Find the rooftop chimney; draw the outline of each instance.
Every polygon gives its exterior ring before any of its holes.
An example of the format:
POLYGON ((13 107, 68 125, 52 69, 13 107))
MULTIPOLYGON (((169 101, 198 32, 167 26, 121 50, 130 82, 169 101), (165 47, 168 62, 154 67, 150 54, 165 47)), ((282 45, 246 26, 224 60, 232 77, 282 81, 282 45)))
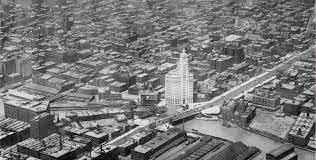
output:
POLYGON ((301 128, 299 128, 297 134, 298 135, 303 135, 301 128))

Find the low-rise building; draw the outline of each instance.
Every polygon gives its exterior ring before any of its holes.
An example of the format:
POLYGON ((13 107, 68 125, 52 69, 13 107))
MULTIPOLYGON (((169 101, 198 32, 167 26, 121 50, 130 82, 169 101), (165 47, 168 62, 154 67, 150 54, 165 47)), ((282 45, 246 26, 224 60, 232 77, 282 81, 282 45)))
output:
POLYGON ((53 134, 41 140, 37 140, 30 138, 23 141, 17 144, 17 151, 19 152, 36 158, 48 160, 55 160, 74 159, 79 155, 85 152, 90 150, 92 147, 90 140, 80 137, 70 138, 66 136, 62 136, 57 134, 53 134))
POLYGON ((16 143, 26 139, 30 137, 30 126, 28 123, 14 119, 10 118, 0 119, 0 147, 3 148, 13 145, 16 143))
POLYGON ((242 98, 236 100, 232 99, 228 101, 225 101, 221 107, 220 108, 220 114, 222 115, 223 119, 229 121, 233 122, 237 124, 244 125, 248 125, 254 117, 255 115, 255 108, 253 107, 249 107, 247 102, 242 98))
POLYGON ((290 145, 286 144, 283 145, 272 150, 266 154, 266 159, 269 160, 297 160, 298 158, 298 154, 294 151, 294 147, 290 145))
POLYGON ((265 89, 257 88, 259 89, 255 89, 255 91, 252 95, 252 104, 253 106, 269 110, 277 110, 280 106, 280 96, 273 91, 272 91, 265 89))
POLYGON ((310 138, 314 133, 315 126, 315 122, 314 118, 311 117, 309 113, 301 113, 295 123, 291 129, 289 133, 289 141, 294 144, 301 146, 306 146, 308 143, 310 138))
POLYGON ((149 105, 155 105, 159 103, 160 101, 160 92, 156 91, 145 90, 141 90, 139 93, 140 98, 141 100, 141 104, 146 106, 149 105))
POLYGON ((289 99, 292 99, 298 95, 303 92, 304 88, 304 87, 303 83, 292 82, 286 83, 285 83, 280 82, 276 84, 276 90, 281 97, 289 99))
POLYGON ((119 129, 108 127, 101 127, 96 129, 83 133, 82 136, 91 139, 93 146, 96 146, 104 142, 108 141, 117 137, 121 134, 119 129))

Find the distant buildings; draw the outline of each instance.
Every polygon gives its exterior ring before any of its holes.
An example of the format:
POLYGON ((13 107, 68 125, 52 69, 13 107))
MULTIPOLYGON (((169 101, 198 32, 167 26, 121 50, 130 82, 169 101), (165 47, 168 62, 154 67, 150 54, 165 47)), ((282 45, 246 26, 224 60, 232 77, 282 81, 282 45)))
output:
POLYGON ((244 62, 245 56, 245 55, 243 47, 236 45, 229 45, 225 47, 224 50, 224 54, 227 55, 232 56, 233 58, 233 63, 238 64, 242 62, 243 60, 244 62))
MULTIPOLYGON (((18 56, 11 56, 1 57, 0 64, 0 75, 3 75, 6 84, 11 84, 19 82, 23 80, 23 78, 27 78, 31 77, 32 71, 32 60, 30 56, 24 55, 20 55, 18 56)), ((0 83, 0 88, 1 86, 1 81, 0 83)))
POLYGON ((189 72, 189 69, 188 56, 185 52, 185 50, 184 49, 180 55, 180 60, 179 60, 177 68, 174 70, 165 75, 165 90, 166 106, 170 109, 175 109, 183 105, 188 104, 193 102, 193 74, 189 72))
POLYGON ((0 63, 1 73, 5 75, 8 75, 12 73, 16 73, 16 56, 11 56, 9 57, 4 57, 0 58, 2 59, 0 63))
POLYGON ((216 70, 216 71, 221 73, 222 72, 223 72, 229 68, 233 66, 234 62, 234 60, 232 56, 228 55, 212 55, 209 60, 210 66, 212 70, 216 70))
MULTIPOLYGON (((179 1, 151 0, 106 1, 98 0, 62 1, 32 0, 32 4, 27 4, 29 0, 18 0, 11 8, 3 7, 4 14, 0 32, 5 33, 0 39, 1 48, 0 65, 0 89, 10 83, 20 85, 0 95, 5 99, 4 109, 7 123, 1 127, 0 138, 14 142, 16 136, 18 141, 26 139, 20 132, 29 131, 24 135, 33 137, 17 147, 19 151, 45 160, 74 159, 86 150, 92 150, 88 146, 97 147, 87 159, 103 159, 116 160, 119 156, 126 156, 132 153, 132 158, 139 157, 145 159, 150 156, 159 154, 183 139, 183 133, 166 133, 160 134, 152 140, 154 133, 140 133, 117 145, 100 145, 135 127, 135 124, 127 124, 128 119, 133 119, 135 114, 141 119, 155 114, 159 108, 155 106, 164 97, 169 110, 194 102, 207 101, 259 74, 263 68, 270 69, 290 58, 287 54, 296 51, 302 51, 314 44, 314 32, 305 32, 315 26, 313 12, 313 0, 295 1, 268 1, 248 0, 198 1, 190 0, 183 5, 179 1), (56 110, 70 110, 64 114, 67 121, 60 121, 57 128, 70 137, 54 135, 49 137, 49 108, 56 110), (123 99, 141 100, 138 107, 122 104, 123 99), (189 45, 188 54, 175 52, 183 45, 189 45), (117 124, 110 127, 106 126, 107 120, 114 118, 117 124), (46 99, 54 104, 46 104, 46 99), (23 130, 13 130, 21 126, 23 130), (73 138, 79 135, 86 138, 73 138), (17 118, 18 123, 10 119, 17 118), (178 66, 175 64, 180 56, 178 66)), ((248 125, 255 113, 255 107, 276 111, 282 104, 284 113, 291 115, 299 115, 301 111, 311 113, 315 111, 314 89, 302 94, 304 89, 314 85, 315 77, 313 73, 314 56, 294 63, 292 67, 305 75, 292 76, 279 78, 279 83, 274 83, 271 90, 255 90, 252 96, 252 105, 240 99, 227 101, 220 108, 223 119, 243 125, 248 125)), ((212 138, 203 138, 195 148, 178 157, 179 160, 202 156, 209 151, 216 151, 211 153, 212 160, 236 159, 246 159, 258 152, 256 148, 248 148, 241 143, 226 144, 212 138)), ((287 118, 280 117, 275 119, 281 123, 272 123, 273 117, 268 117, 267 122, 280 133, 279 124, 285 124, 287 118)), ((194 109, 179 115, 170 121, 179 122, 182 116, 198 114, 194 109)), ((302 139, 306 141, 304 124, 293 139, 302 139)), ((16 154, 16 159, 24 159, 25 155, 16 154)))
POLYGON ((27 78, 31 77, 32 73, 32 60, 31 56, 23 56, 19 58, 18 58, 16 62, 16 72, 22 75, 23 78, 27 78))

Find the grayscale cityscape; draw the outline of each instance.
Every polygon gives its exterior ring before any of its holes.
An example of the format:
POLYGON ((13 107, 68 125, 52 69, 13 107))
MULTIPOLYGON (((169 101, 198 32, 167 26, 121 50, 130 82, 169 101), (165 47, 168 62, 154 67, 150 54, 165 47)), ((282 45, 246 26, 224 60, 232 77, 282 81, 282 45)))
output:
POLYGON ((315 160, 316 142, 315 128, 316 116, 315 96, 316 90, 316 23, 315 0, 0 0, 0 160, 315 160))

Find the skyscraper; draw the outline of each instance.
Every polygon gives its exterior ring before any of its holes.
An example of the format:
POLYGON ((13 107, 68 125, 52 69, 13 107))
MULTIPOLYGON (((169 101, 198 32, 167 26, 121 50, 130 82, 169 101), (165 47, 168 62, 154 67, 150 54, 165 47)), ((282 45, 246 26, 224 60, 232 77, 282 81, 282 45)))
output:
POLYGON ((184 48, 181 54, 180 52, 180 58, 178 62, 177 67, 175 70, 173 70, 166 74, 165 79, 165 92, 166 104, 169 110, 177 109, 179 107, 183 105, 188 104, 193 102, 193 74, 189 72, 189 69, 188 56, 185 52, 184 48))

